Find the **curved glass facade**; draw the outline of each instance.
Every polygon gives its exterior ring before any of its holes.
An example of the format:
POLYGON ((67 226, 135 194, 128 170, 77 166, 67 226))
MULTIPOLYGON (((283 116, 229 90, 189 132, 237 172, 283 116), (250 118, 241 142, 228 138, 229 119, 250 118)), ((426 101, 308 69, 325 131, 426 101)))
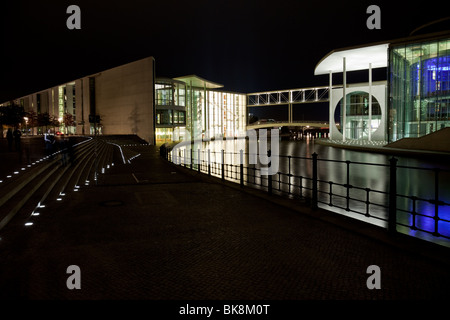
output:
POLYGON ((396 45, 390 49, 390 93, 388 133, 389 141, 395 141, 399 139, 410 137, 420 137, 425 135, 450 126, 449 112, 450 102, 450 38, 427 41, 427 42, 396 45))
MULTIPOLYGON (((359 91, 355 92, 352 92, 346 95, 346 104, 345 123, 346 137, 350 139, 368 140, 370 129, 373 134, 378 128, 381 121, 381 109, 379 104, 375 97, 372 96, 372 110, 370 115, 369 104, 369 96, 368 92, 359 91)), ((335 122, 341 124, 344 122, 343 104, 343 100, 342 98, 335 110, 335 122)), ((340 125, 339 130, 342 134, 342 125, 340 125)))

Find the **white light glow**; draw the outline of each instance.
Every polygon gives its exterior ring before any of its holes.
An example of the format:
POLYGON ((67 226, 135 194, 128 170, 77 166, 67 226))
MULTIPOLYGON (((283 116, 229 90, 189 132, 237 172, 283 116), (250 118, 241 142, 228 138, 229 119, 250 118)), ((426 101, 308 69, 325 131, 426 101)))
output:
POLYGON ((24 224, 26 225, 24 226, 30 226, 34 224, 32 222, 28 222, 24 224))

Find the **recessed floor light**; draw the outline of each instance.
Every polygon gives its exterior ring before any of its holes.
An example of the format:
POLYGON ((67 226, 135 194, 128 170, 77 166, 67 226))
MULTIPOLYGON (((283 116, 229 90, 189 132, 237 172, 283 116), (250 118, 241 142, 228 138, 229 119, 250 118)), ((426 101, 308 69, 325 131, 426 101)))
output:
POLYGON ((26 225, 24 226, 30 226, 34 224, 32 222, 28 222, 24 224, 26 225))

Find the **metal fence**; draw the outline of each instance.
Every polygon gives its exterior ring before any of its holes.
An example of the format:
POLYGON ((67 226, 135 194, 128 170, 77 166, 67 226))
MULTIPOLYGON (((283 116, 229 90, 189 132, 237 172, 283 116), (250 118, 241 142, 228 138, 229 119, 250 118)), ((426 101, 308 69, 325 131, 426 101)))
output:
POLYGON ((409 234, 415 235, 416 230, 427 234, 434 238, 450 240, 450 190, 440 187, 440 180, 444 174, 449 175, 450 171, 442 169, 406 166, 400 166, 397 159, 393 157, 385 164, 327 159, 321 159, 315 152, 309 157, 287 156, 279 155, 279 162, 285 161, 284 169, 273 175, 261 175, 261 164, 249 164, 248 160, 250 156, 256 156, 242 151, 238 153, 221 151, 217 152, 209 150, 195 150, 188 148, 172 150, 162 150, 161 155, 167 160, 176 164, 202 173, 238 183, 243 186, 248 186, 264 190, 269 194, 277 194, 291 198, 303 200, 314 209, 319 207, 332 211, 346 214, 350 213, 364 221, 373 223, 386 227, 389 231, 396 232, 399 227, 407 228, 409 234), (427 194, 421 196, 420 192, 412 194, 402 194, 398 192, 398 184, 403 182, 398 177, 408 175, 410 171, 426 173, 427 184, 423 181, 427 194), (351 180, 351 173, 355 169, 368 171, 378 168, 381 180, 386 182, 383 186, 376 188, 365 185, 359 185, 351 180), (326 163, 330 168, 341 166, 339 170, 341 174, 330 178, 331 174, 321 174, 321 168, 326 163), (304 168, 303 173, 299 173, 295 168, 304 168))

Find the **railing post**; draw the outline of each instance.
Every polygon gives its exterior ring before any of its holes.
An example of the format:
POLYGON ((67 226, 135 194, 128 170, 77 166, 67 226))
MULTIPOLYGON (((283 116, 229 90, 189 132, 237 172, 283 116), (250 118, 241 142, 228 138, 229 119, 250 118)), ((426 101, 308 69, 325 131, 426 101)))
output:
MULTIPOLYGON (((268 184, 268 192, 270 196, 272 193, 272 175, 270 174, 270 170, 268 170, 268 176, 267 174, 268 184)), ((271 150, 268 150, 267 153, 269 159, 271 159, 271 150)), ((271 161, 269 161, 268 166, 270 169, 271 165, 271 161)))
POLYGON ((200 174, 201 170, 201 159, 200 161, 201 157, 201 152, 199 148, 198 151, 198 171, 200 174))
POLYGON ((190 168, 192 171, 193 167, 193 148, 191 144, 190 153, 190 168))
POLYGON ((244 185, 244 181, 243 166, 243 151, 241 148, 240 153, 240 185, 242 186, 244 185))
POLYGON ((346 211, 350 211, 349 205, 350 205, 350 168, 350 162, 348 159, 346 162, 346 199, 346 211))
POLYGON ((288 194, 292 193, 291 192, 291 156, 288 156, 288 194))
POLYGON ((210 149, 208 149, 208 174, 210 177, 211 173, 211 169, 210 154, 210 149))
POLYGON ((397 161, 399 160, 393 157, 389 159, 390 165, 390 178, 389 201, 388 224, 388 231, 394 233, 396 232, 396 218, 397 208, 396 210, 397 204, 396 205, 397 195, 397 161))
POLYGON ((435 211, 434 219, 435 229, 433 233, 433 235, 437 237, 440 236, 438 229, 439 221, 439 168, 437 168, 433 171, 435 171, 435 197, 434 201, 435 211))
POLYGON ((226 179, 225 178, 225 165, 224 161, 225 161, 224 155, 224 151, 222 148, 221 152, 222 164, 222 180, 226 179))
POLYGON ((318 156, 316 152, 315 151, 312 155, 313 167, 313 173, 312 180, 313 178, 312 193, 312 207, 313 209, 317 209, 318 207, 318 183, 317 164, 317 158, 318 156))

